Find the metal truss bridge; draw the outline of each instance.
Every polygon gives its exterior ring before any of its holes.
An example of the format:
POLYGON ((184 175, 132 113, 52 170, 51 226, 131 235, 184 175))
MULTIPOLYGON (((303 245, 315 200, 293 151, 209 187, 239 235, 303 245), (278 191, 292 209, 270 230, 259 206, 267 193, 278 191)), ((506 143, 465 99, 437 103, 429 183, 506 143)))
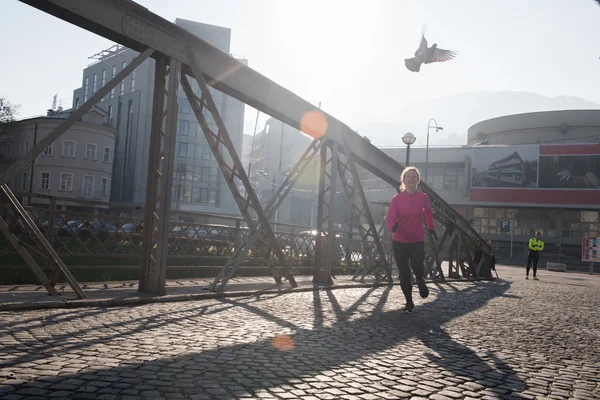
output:
MULTIPOLYGON (((288 253, 277 238, 269 221, 311 161, 320 158, 320 173, 317 220, 317 239, 314 255, 314 282, 327 284, 333 281, 333 263, 337 255, 333 222, 335 193, 341 186, 352 206, 363 243, 361 265, 354 277, 373 275, 379 280, 391 281, 390 257, 383 244, 383 232, 377 230, 356 169, 359 165, 396 189, 403 167, 346 125, 298 96, 183 29, 130 0, 19 0, 42 11, 139 52, 136 58, 27 153, 0 175, 1 192, 12 211, 12 219, 7 223, 0 218, 0 230, 51 295, 59 295, 53 285, 62 274, 81 299, 86 295, 30 214, 6 185, 14 177, 143 62, 151 56, 156 62, 147 188, 143 230, 141 236, 140 291, 161 295, 165 293, 172 193, 179 84, 187 97, 243 217, 249 228, 209 287, 212 291, 222 291, 253 248, 259 248, 276 282, 296 286, 288 253), (210 86, 313 137, 313 141, 265 207, 260 204, 211 95, 210 86), (44 272, 31 254, 33 249, 46 254, 54 270, 49 274, 44 272), (192 90, 190 79, 196 79, 200 88, 199 95, 192 90), (16 235, 17 226, 35 245, 25 243, 22 235, 16 235), (208 114, 218 127, 213 131, 207 121, 208 114), (245 195, 237 189, 243 186, 245 195)), ((430 196, 435 219, 444 229, 437 242, 426 236, 426 272, 433 279, 444 279, 440 253, 449 254, 449 275, 479 278, 491 277, 490 247, 461 215, 425 184, 421 183, 421 189, 430 196)))

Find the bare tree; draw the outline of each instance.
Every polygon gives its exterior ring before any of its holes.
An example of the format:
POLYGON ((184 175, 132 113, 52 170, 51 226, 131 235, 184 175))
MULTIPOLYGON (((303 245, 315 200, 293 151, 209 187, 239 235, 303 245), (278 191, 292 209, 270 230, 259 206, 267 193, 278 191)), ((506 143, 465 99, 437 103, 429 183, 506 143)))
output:
POLYGON ((0 158, 4 158, 9 156, 8 152, 8 148, 12 140, 12 135, 7 132, 10 130, 10 126, 15 120, 15 119, 18 114, 19 105, 12 104, 4 95, 0 95, 0 158))
POLYGON ((20 107, 20 105, 15 105, 10 102, 4 95, 0 95, 0 124, 8 123, 13 121, 18 114, 18 110, 20 107))

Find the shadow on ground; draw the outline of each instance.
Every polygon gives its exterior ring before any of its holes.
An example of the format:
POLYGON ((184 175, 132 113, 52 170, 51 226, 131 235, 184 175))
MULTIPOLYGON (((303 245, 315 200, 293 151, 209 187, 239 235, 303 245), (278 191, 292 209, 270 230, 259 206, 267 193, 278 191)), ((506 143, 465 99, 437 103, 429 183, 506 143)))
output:
MULTIPOLYGON (((70 382, 74 385, 94 386, 94 382, 102 382, 101 387, 128 390, 143 397, 176 391, 184 396, 203 395, 213 398, 236 398, 247 394, 256 395, 265 391, 322 390, 333 387, 348 387, 352 383, 369 382, 364 375, 386 376, 378 383, 391 389, 408 376, 439 388, 438 380, 459 386, 469 380, 472 390, 502 386, 505 393, 523 390, 526 386, 513 369, 492 352, 485 353, 485 336, 478 343, 478 353, 454 339, 443 328, 444 323, 482 307, 492 299, 505 294, 510 286, 509 281, 490 282, 472 282, 467 285, 440 284, 431 288, 433 300, 418 306, 414 314, 403 314, 396 309, 384 310, 391 291, 390 287, 369 289, 349 307, 343 309, 336 297, 341 291, 322 290, 313 292, 314 312, 312 328, 306 329, 306 323, 294 323, 294 310, 289 310, 289 318, 279 317, 259 307, 261 302, 278 296, 256 296, 239 299, 220 299, 217 306, 202 306, 201 302, 188 303, 189 307, 168 318, 161 314, 135 320, 105 322, 96 327, 87 327, 64 332, 59 329, 61 323, 92 315, 100 315, 107 310, 91 310, 63 311, 43 321, 32 320, 0 324, 0 332, 10 332, 21 339, 21 345, 9 346, 9 358, 4 357, 0 367, 7 370, 46 358, 53 354, 60 356, 67 353, 86 354, 97 345, 118 340, 125 342, 136 341, 134 335, 169 324, 201 334, 203 327, 186 322, 192 319, 233 309, 242 309, 254 315, 267 326, 277 325, 288 334, 259 339, 241 344, 196 351, 190 342, 194 336, 181 331, 180 336, 172 338, 174 346, 185 345, 191 352, 184 355, 169 357, 169 349, 143 357, 124 359, 111 354, 119 365, 50 377, 46 376, 15 384, 16 390, 35 388, 47 391, 46 395, 62 387, 46 385, 70 382), (41 328, 54 333, 41 340, 27 342, 27 332, 41 328), (97 332, 109 328, 99 341, 97 332), (459 378, 448 382, 449 377, 459 378)), ((136 349, 143 354, 142 345, 136 349)), ((124 344, 123 353, 129 354, 124 344)))

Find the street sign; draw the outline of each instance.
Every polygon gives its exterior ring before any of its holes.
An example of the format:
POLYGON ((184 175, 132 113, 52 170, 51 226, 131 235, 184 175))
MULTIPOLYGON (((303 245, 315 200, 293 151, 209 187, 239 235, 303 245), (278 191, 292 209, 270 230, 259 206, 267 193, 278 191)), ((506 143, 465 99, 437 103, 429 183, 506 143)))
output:
POLYGON ((587 237, 583 236, 582 239, 582 261, 593 262, 600 262, 600 237, 587 237))
POLYGON ((500 220, 500 231, 503 232, 509 232, 511 231, 510 224, 510 220, 500 220))

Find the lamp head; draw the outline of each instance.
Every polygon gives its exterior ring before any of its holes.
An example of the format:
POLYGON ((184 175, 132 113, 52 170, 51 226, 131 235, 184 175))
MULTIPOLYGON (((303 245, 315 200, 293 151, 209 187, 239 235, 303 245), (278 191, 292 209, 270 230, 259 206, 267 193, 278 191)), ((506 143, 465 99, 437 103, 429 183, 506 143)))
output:
POLYGON ((402 137, 402 141, 407 145, 411 145, 415 143, 416 139, 416 138, 413 133, 409 132, 408 132, 402 137))

